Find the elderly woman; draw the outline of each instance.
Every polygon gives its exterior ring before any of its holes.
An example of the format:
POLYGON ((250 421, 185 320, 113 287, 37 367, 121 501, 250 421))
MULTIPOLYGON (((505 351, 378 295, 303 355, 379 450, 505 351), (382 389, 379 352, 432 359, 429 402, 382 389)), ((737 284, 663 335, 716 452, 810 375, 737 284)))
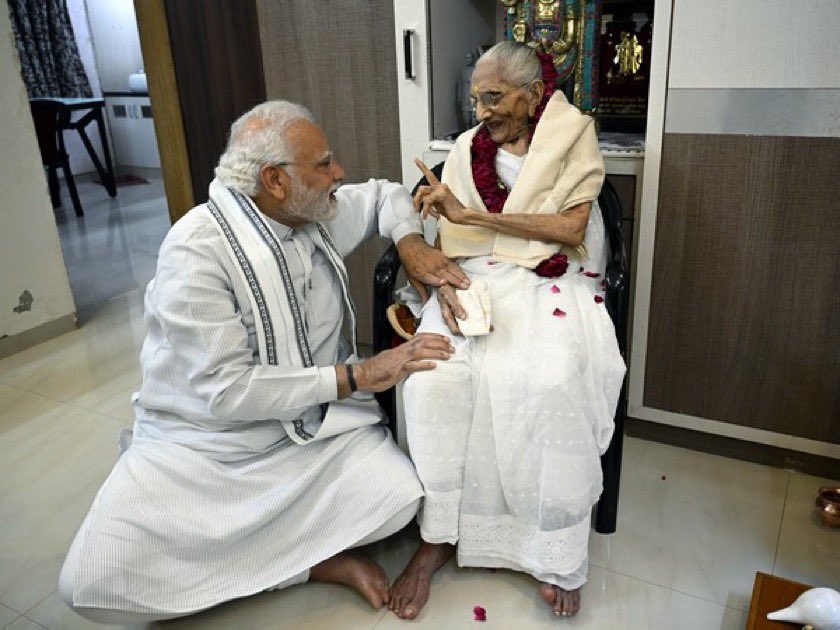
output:
POLYGON ((404 395, 408 444, 426 493, 419 520, 423 542, 392 588, 390 607, 402 618, 415 618, 428 597, 431 575, 456 552, 459 566, 504 568, 531 574, 540 584, 538 592, 556 615, 574 615, 579 609, 579 588, 586 582, 590 511, 603 489, 599 457, 608 447, 614 429, 612 420, 625 369, 603 300, 603 273, 606 257, 603 222, 594 204, 605 176, 592 121, 570 105, 555 87, 554 67, 527 46, 505 41, 488 50, 477 63, 470 87, 480 125, 461 135, 445 164, 441 183, 431 177, 415 198, 416 206, 438 218, 442 253, 458 261, 471 280, 479 318, 489 319, 493 326, 486 334, 458 335, 470 323, 452 287, 441 287, 425 305, 419 331, 449 334, 456 351, 449 361, 440 363, 434 371, 414 374, 405 382, 404 395))

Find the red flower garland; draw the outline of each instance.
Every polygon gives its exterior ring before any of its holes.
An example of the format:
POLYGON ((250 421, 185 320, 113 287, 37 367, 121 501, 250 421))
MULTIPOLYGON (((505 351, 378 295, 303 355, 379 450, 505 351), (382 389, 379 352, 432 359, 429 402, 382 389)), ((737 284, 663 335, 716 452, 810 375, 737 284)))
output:
MULTIPOLYGON (((472 140, 471 151, 471 165, 474 182, 481 198, 490 213, 501 213, 508 196, 508 190, 501 182, 496 171, 495 160, 498 149, 498 145, 493 141, 487 128, 482 125, 472 140)), ((537 52, 540 61, 545 89, 544 94, 536 109, 535 114, 529 121, 530 136, 532 136, 550 98, 556 89, 557 73, 550 55, 537 52)))

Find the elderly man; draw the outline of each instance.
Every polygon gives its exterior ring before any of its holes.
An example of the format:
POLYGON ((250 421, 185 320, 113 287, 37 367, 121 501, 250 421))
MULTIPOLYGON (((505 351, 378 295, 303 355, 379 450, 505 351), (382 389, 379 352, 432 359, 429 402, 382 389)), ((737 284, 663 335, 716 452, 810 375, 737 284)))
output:
POLYGON ((70 549, 58 582, 63 599, 78 613, 95 621, 115 623, 144 622, 189 614, 235 598, 311 580, 344 584, 357 590, 377 609, 389 600, 385 572, 372 561, 346 550, 383 538, 401 529, 414 515, 423 492, 414 470, 382 425, 379 409, 361 393, 385 390, 409 373, 435 367, 431 360, 447 359, 453 350, 446 336, 425 334, 398 348, 359 362, 355 354, 355 317, 342 258, 377 230, 396 241, 409 271, 425 283, 465 282, 462 272, 421 240, 419 222, 405 188, 377 180, 339 188, 344 172, 329 150, 326 137, 303 106, 275 100, 257 106, 234 123, 206 203, 195 208, 173 226, 161 247, 156 275, 145 292, 147 335, 141 354, 142 384, 134 399, 136 418, 132 440, 99 492, 70 549))

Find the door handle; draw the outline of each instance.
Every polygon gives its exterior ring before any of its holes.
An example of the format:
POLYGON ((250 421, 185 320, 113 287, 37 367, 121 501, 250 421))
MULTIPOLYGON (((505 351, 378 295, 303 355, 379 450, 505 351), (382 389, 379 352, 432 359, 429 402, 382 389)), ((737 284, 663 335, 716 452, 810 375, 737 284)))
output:
POLYGON ((416 75, 413 64, 413 39, 414 29, 403 29, 403 36, 404 60, 405 78, 412 80, 416 79, 416 75))

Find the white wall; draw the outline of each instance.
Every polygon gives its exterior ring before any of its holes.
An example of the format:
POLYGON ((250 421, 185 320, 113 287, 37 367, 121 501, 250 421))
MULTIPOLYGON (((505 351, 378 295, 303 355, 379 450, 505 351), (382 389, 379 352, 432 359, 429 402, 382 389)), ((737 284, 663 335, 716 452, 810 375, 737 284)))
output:
POLYGON ((102 91, 94 53, 93 39, 90 31, 88 14, 85 0, 67 0, 67 6, 80 56, 84 66, 86 74, 90 82, 94 97, 102 97, 102 91))
POLYGON ((143 69, 143 63, 135 12, 132 0, 86 0, 90 29, 93 40, 96 63, 103 92, 124 92, 128 90, 128 76, 143 69))
POLYGON ((787 0, 674 0, 668 88, 677 88, 787 88, 840 88, 840 60, 838 56, 838 33, 840 29, 840 2, 836 0, 800 0, 794 3, 787 0))
POLYGON ((703 0, 674 0, 665 131, 671 133, 689 133, 840 137, 840 19, 840 0, 808 0, 798 3, 795 11, 787 0, 703 0))
POLYGON ((20 67, 7 10, 0 12, 0 100, 0 146, 5 148, 0 154, 0 271, 0 337, 11 336, 74 313, 75 309, 41 162, 26 92, 20 73, 20 67), (13 311, 23 291, 29 291, 34 299, 29 311, 18 313, 13 311))

